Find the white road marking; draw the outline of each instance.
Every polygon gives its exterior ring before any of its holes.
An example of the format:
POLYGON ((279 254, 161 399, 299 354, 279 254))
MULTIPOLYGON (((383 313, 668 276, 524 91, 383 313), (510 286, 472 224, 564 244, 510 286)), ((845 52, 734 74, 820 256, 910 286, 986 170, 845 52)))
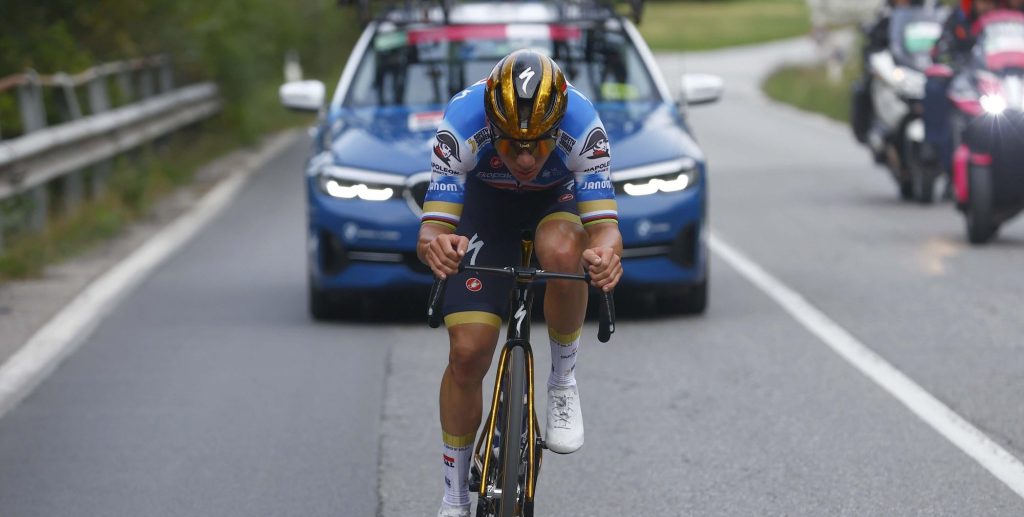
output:
POLYGON ((89 336, 103 318, 140 282, 154 269, 170 256, 224 209, 244 185, 250 174, 294 142, 302 133, 291 131, 277 137, 250 159, 244 168, 232 174, 207 193, 194 207, 157 233, 130 255, 91 283, 76 297, 33 335, 25 345, 0 366, 0 419, 40 383, 89 336))
POLYGON ((873 351, 801 296, 730 245, 723 241, 712 231, 708 237, 711 250, 782 306, 784 310, 846 360, 901 402, 921 419, 981 465, 1024 499, 1024 464, 873 351))

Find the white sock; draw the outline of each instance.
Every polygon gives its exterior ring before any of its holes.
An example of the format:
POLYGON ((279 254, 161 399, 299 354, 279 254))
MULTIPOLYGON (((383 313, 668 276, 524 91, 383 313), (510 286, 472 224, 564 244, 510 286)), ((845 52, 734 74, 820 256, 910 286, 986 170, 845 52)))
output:
POLYGON ((470 506, 470 501, 468 489, 468 476, 472 454, 472 450, 475 433, 462 436, 454 436, 442 431, 443 439, 443 452, 442 456, 445 485, 445 493, 443 503, 449 506, 470 506))
POLYGON ((548 386, 559 386, 564 387, 577 385, 574 373, 582 328, 570 334, 560 334, 549 327, 549 334, 552 366, 548 381, 548 386))

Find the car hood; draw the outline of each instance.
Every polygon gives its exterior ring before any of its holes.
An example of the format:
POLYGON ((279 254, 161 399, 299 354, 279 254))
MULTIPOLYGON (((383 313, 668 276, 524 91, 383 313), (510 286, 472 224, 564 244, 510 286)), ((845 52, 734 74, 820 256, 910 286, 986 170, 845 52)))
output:
MULTIPOLYGON (((337 110, 330 115, 326 129, 331 153, 336 164, 370 170, 408 175, 429 170, 434 133, 442 113, 439 106, 416 110, 405 108, 366 108, 337 110)), ((703 155, 671 103, 609 103, 596 105, 608 133, 613 155, 613 171, 685 157, 703 162, 703 155)))

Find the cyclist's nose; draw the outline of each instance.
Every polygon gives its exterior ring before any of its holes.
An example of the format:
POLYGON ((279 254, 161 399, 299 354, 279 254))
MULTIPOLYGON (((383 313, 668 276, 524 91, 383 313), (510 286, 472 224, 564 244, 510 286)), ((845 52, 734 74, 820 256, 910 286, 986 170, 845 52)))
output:
POLYGON ((536 159, 530 152, 524 151, 518 154, 516 158, 516 165, 520 168, 524 170, 530 170, 534 168, 536 164, 536 159))

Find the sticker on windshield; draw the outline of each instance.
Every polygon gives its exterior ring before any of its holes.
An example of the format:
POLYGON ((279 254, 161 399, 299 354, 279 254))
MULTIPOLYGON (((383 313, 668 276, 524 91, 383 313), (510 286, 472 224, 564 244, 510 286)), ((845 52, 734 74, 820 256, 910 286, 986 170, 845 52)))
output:
POLYGON ((380 52, 384 52, 407 46, 408 38, 407 33, 403 31, 398 31, 394 32, 379 32, 374 39, 374 50, 380 52))
POLYGON ((607 101, 628 101, 638 99, 639 93, 635 85, 624 83, 620 83, 607 82, 601 84, 601 99, 607 101))
POLYGON ((429 112, 411 113, 408 118, 408 129, 413 132, 437 129, 443 119, 443 111, 437 111, 435 112, 429 112))

